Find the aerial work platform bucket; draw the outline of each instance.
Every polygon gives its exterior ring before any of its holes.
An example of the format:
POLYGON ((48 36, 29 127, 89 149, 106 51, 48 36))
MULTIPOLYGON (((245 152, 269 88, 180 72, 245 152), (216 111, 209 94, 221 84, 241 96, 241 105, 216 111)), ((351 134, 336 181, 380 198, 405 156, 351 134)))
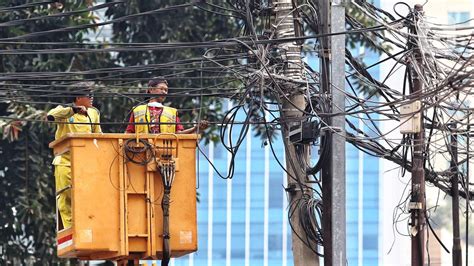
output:
POLYGON ((51 143, 55 156, 69 152, 71 163, 71 193, 72 227, 64 229, 59 228, 57 235, 57 252, 59 257, 66 258, 123 260, 128 259, 163 259, 163 216, 162 203, 166 185, 163 181, 163 176, 167 176, 168 180, 171 184, 169 206, 169 243, 172 257, 179 257, 197 250, 196 189, 196 156, 195 151, 198 134, 142 134, 137 137, 135 134, 68 134, 68 135, 51 143))

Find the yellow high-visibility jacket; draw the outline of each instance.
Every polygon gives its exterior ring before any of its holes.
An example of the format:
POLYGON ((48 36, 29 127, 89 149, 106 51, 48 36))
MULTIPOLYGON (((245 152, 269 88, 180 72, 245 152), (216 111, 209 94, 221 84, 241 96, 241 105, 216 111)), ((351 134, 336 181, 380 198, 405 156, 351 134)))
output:
MULTIPOLYGON (((57 124, 57 129, 55 135, 55 139, 59 139, 68 133, 103 133, 99 124, 91 124, 94 123, 100 123, 100 115, 99 111, 95 108, 88 108, 87 110, 88 116, 80 114, 75 114, 72 107, 64 107, 60 105, 55 108, 49 111, 46 115, 54 117, 54 122, 62 122, 57 124), (71 123, 92 123, 90 124, 69 124, 71 123), (71 122, 69 123, 61 123, 63 122, 71 122)), ((68 153, 62 155, 56 156, 53 161, 53 165, 61 165, 70 166, 70 157, 68 153)))
MULTIPOLYGON (((171 107, 163 106, 162 112, 160 116, 160 133, 176 133, 176 125, 177 109, 171 107)), ((139 105, 133 108, 134 119, 135 123, 150 123, 151 119, 149 110, 147 105, 145 104, 143 105, 139 105)), ((149 133, 149 124, 135 124, 135 133, 149 133)))

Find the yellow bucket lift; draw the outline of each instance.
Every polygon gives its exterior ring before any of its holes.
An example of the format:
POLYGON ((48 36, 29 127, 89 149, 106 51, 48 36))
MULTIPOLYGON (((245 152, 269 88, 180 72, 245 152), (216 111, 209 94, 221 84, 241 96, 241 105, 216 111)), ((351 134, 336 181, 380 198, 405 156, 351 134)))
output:
POLYGON ((197 250, 196 189, 196 156, 195 151, 198 134, 145 134, 137 136, 133 134, 77 134, 68 135, 51 143, 55 156, 70 152, 72 186, 71 191, 72 227, 63 229, 58 221, 57 244, 57 255, 62 258, 77 258, 85 260, 104 259, 121 261, 143 259, 166 259, 170 257, 179 257, 197 250))

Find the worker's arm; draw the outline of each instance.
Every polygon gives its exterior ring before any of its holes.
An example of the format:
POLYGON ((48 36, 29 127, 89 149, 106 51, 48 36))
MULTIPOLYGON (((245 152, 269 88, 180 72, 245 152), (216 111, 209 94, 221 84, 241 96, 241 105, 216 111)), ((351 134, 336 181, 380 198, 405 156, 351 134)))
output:
POLYGON ((55 108, 50 110, 47 114, 47 120, 50 121, 56 121, 66 119, 74 115, 74 111, 72 107, 64 107, 60 105, 55 108))
POLYGON ((176 133, 181 134, 189 134, 194 133, 195 129, 195 127, 192 127, 192 128, 181 130, 183 131, 179 131, 176 133))
MULTIPOLYGON (((94 126, 93 124, 93 128, 94 132, 92 133, 102 133, 102 132, 101 128, 99 124, 95 124, 94 126)), ((100 120, 98 120, 97 123, 100 123, 100 120)))
POLYGON ((72 116, 76 113, 87 115, 87 109, 83 106, 64 107, 60 105, 55 108, 51 110, 47 113, 47 117, 46 117, 48 121, 56 121, 70 118, 72 116))
MULTIPOLYGON (((187 129, 182 130, 177 132, 179 134, 189 134, 196 133, 198 128, 198 126, 194 126, 194 127, 187 129)), ((204 130, 208 128, 209 124, 209 122, 205 120, 201 120, 199 124, 199 130, 204 130)))
POLYGON ((100 124, 100 113, 97 109, 93 108, 94 112, 95 110, 94 117, 95 115, 94 123, 97 123, 93 125, 93 133, 102 133, 101 127, 100 124))

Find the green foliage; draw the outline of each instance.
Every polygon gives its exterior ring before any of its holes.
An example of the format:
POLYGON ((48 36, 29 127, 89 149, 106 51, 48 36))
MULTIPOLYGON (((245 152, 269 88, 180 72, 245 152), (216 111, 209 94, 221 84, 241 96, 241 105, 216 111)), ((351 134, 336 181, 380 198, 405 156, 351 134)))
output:
MULTIPOLYGON (((196 6, 188 6, 171 11, 148 15, 144 15, 129 21, 123 21, 113 25, 113 41, 124 43, 153 43, 210 41, 237 36, 237 23, 235 19, 202 10, 196 6)), ((187 48, 172 50, 151 50, 132 52, 119 52, 116 59, 126 66, 149 65, 170 63, 169 67, 152 69, 148 71, 138 72, 126 76, 142 80, 141 86, 146 86, 146 81, 152 77, 159 76, 165 76, 168 80, 171 94, 174 88, 198 88, 216 86, 227 80, 218 73, 201 73, 200 67, 214 65, 203 58, 207 49, 199 48, 187 48), (191 63, 178 65, 178 61, 186 60, 191 63)), ((167 97, 168 104, 181 110, 180 117, 183 122, 196 121, 198 117, 212 121, 218 121, 222 118, 219 114, 222 104, 221 100, 215 97, 204 97, 167 97), (203 108, 200 114, 198 107, 203 108)), ((117 5, 108 9, 106 15, 112 18, 117 18, 131 14, 161 9, 172 6, 190 3, 190 1, 183 1, 167 0, 161 1, 131 0, 125 5, 117 5)), ((114 103, 108 101, 103 107, 103 111, 108 110, 117 104, 113 98, 114 103)), ((219 92, 217 89, 207 89, 203 94, 219 92)), ((226 5, 221 1, 208 1, 224 6, 226 5)), ((122 82, 117 82, 117 85, 130 85, 130 83, 122 82)), ((214 140, 218 137, 213 134, 207 137, 214 140)), ((131 105, 128 100, 128 110, 122 113, 128 113, 131 105)), ((215 126, 209 131, 216 132, 215 126)), ((145 92, 144 88, 141 93, 145 92)))
MULTIPOLYGON (((1 141, 0 152, 0 187, 2 212, 0 212, 0 241, 3 245, 3 257, 0 257, 1 262, 16 261, 22 264, 40 258, 46 262, 55 261, 55 213, 54 208, 55 204, 54 181, 50 165, 52 158, 48 145, 48 141, 53 134, 53 130, 38 123, 21 124, 17 122, 9 123, 2 121, 2 133, 9 141, 1 141), (17 130, 21 130, 21 134, 13 134, 17 130)), ((35 119, 42 118, 44 113, 28 105, 22 105, 10 104, 8 109, 11 115, 21 118, 35 119)))
MULTIPOLYGON (((0 119, 0 131, 2 138, 0 145, 0 203, 2 207, 0 214, 0 241, 1 245, 0 264, 55 264, 59 262, 55 254, 55 190, 51 151, 47 144, 54 139, 54 128, 44 123, 19 122, 14 119, 0 119)), ((220 84, 225 78, 200 79, 201 73, 193 70, 187 74, 176 74, 177 70, 172 67, 162 71, 138 72, 121 76, 122 71, 106 74, 82 75, 78 71, 112 67, 146 65, 196 58, 195 62, 185 66, 191 69, 210 62, 202 62, 205 49, 185 49, 177 51, 151 51, 119 53, 114 61, 110 53, 94 54, 50 54, 8 55, 0 57, 0 69, 1 73, 36 72, 72 72, 63 80, 74 79, 91 79, 109 77, 123 77, 144 81, 156 75, 167 75, 172 87, 203 87, 220 84)), ((155 15, 144 15, 129 21, 114 24, 114 41, 127 43, 134 42, 192 42, 217 39, 234 36, 237 28, 236 22, 232 19, 209 13, 193 6, 181 10, 155 15)), ((69 82, 43 80, 37 79, 2 82, 2 87, 8 91, 6 97, 12 95, 23 96, 24 102, 0 102, 0 116, 8 116, 12 118, 40 120, 44 119, 45 112, 55 104, 42 104, 33 102, 45 101, 45 98, 25 91, 23 85, 51 85, 50 90, 62 90, 69 82)), ((76 15, 35 20, 9 27, 4 27, 0 33, 0 38, 16 37, 32 33, 72 26, 92 23, 96 18, 88 11, 76 15)), ((199 106, 203 107, 201 117, 218 122, 222 103, 218 100, 205 97, 184 97, 182 98, 170 98, 172 105, 185 110, 180 114, 183 121, 197 120, 199 106)), ((63 8, 56 4, 40 4, 28 8, 0 13, 0 23, 49 15, 87 8, 94 1, 64 1, 63 8)), ((109 97, 101 98, 99 94, 95 101, 101 112, 101 121, 125 121, 131 108, 138 101, 123 97, 109 97)), ((129 1, 124 5, 118 5, 110 9, 107 14, 113 18, 177 4, 177 1, 129 1)), ((30 40, 36 42, 85 42, 87 30, 51 33, 35 37, 30 40)), ((98 91, 124 93, 124 87, 136 87, 129 92, 145 92, 136 86, 140 84, 110 79, 106 86, 99 87, 98 91)), ((21 5, 35 2, 27 0, 8 1, 0 0, 0 6, 4 7, 21 5)), ((1 43, 0 49, 38 48, 38 46, 1 43)), ((124 127, 117 125, 103 126, 104 132, 123 132, 124 127)), ((42 44, 41 49, 53 49, 57 46, 42 44)), ((66 103, 66 99, 52 98, 52 101, 66 103)), ((208 139, 217 140, 217 135, 210 135, 208 139)), ((212 93, 216 90, 210 90, 205 93, 212 93)))
MULTIPOLYGON (((365 32, 350 34, 346 34, 346 47, 353 50, 363 46, 369 52, 373 52, 379 54, 388 53, 392 50, 392 46, 385 41, 385 36, 384 31, 369 31, 365 32)), ((354 30, 374 27, 378 25, 376 22, 359 9, 352 3, 348 7, 346 17, 346 28, 349 30, 354 30)), ((364 80, 368 77, 360 77, 356 75, 350 78, 354 87, 368 99, 374 96, 380 96, 380 89, 373 86, 368 86, 369 83, 364 80)), ((357 65, 362 68, 366 68, 367 66, 364 61, 365 53, 355 57, 351 58, 351 60, 355 60, 357 65)), ((366 72, 370 79, 372 78, 368 72, 366 72)), ((358 71, 351 67, 350 67, 352 71, 358 71)))
MULTIPOLYGON (((55 250, 55 186, 51 163, 53 155, 47 145, 54 137, 54 128, 44 123, 27 123, 12 119, 0 119, 0 130, 2 137, 0 144, 0 243, 1 247, 0 264, 28 265, 32 263, 47 265, 59 262, 55 250)), ((5 73, 34 72, 62 72, 87 69, 109 65, 108 55, 93 56, 66 54, 25 54, 21 55, 1 55, 0 60, 0 72, 5 73)), ((33 103, 45 99, 25 91, 21 84, 52 84, 46 81, 33 79, 29 81, 25 80, 3 82, 2 89, 9 89, 8 95, 23 96, 24 101, 32 104, 20 102, 0 102, 0 116, 22 119, 44 120, 45 111, 49 106, 33 103)), ((69 26, 91 23, 94 18, 91 13, 85 12, 74 16, 58 17, 24 22, 14 26, 3 27, 0 33, 0 38, 7 38, 69 26)), ((85 8, 93 1, 67 1, 63 7, 52 4, 41 4, 26 8, 0 13, 0 23, 55 14, 85 8)), ((32 38, 33 42, 83 42, 85 30, 73 32, 62 32, 52 33, 32 38)), ((1 0, 0 6, 7 7, 37 2, 24 0, 8 1, 1 0)), ((0 47, 3 50, 24 48, 34 48, 33 45, 26 45, 2 43, 0 47)), ((40 48, 48 49, 57 48, 53 45, 44 45, 40 48)))
MULTIPOLYGON (((391 46, 383 42, 384 35, 384 31, 368 31, 362 33, 346 34, 346 47, 353 49, 355 49, 358 47, 364 47, 371 51, 381 54, 385 51, 391 51, 391 46)), ((374 20, 369 17, 363 12, 357 8, 352 4, 350 4, 346 15, 347 27, 348 30, 355 29, 370 28, 378 25, 374 20)))

